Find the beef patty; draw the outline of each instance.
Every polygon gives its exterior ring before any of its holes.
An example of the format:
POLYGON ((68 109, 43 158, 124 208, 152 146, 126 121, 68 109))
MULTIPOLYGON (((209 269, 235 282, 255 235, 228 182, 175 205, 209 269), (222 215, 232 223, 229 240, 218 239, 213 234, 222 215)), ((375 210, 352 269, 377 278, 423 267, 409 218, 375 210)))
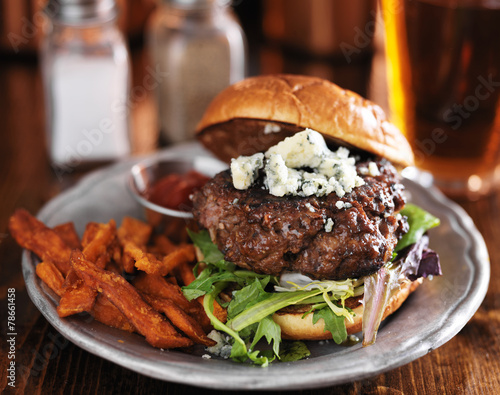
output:
POLYGON ((377 160, 377 164, 380 174, 376 176, 364 174, 359 170, 368 168, 368 162, 357 163, 358 173, 366 183, 340 198, 334 193, 324 197, 276 197, 269 194, 260 181, 247 190, 238 190, 233 187, 230 170, 219 173, 193 196, 195 219, 210 232, 212 239, 223 253, 226 260, 233 262, 239 266, 260 273, 278 275, 284 271, 296 271, 313 278, 339 280, 349 278, 356 278, 376 272, 385 263, 391 259, 393 250, 402 234, 406 233, 408 225, 405 218, 397 214, 405 205, 403 187, 396 169, 387 160, 377 160), (331 223, 331 218, 334 227, 324 226, 331 223))

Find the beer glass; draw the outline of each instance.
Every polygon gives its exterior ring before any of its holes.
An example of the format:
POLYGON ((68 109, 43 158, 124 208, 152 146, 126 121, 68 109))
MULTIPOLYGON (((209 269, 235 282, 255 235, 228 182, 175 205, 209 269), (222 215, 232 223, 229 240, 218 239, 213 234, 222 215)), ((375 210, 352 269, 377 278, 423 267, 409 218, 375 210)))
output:
POLYGON ((436 185, 449 195, 475 197, 491 191, 500 181, 500 0, 381 0, 381 10, 385 25, 388 87, 392 121, 405 133, 414 150, 417 167, 431 172, 436 185))

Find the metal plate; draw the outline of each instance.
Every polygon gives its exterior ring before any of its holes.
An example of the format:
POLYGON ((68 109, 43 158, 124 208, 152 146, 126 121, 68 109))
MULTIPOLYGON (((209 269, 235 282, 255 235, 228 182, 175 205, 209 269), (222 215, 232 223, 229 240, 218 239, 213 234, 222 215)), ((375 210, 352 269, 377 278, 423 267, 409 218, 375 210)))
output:
MULTIPOLYGON (((466 212, 435 189, 422 186, 410 180, 404 180, 411 201, 426 209, 441 219, 441 225, 431 231, 431 247, 440 254, 444 276, 425 282, 405 303, 397 312, 383 323, 374 345, 364 348, 359 344, 350 347, 338 346, 331 342, 308 342, 312 356, 305 360, 289 363, 275 362, 265 369, 216 358, 206 359, 201 357, 205 352, 201 345, 190 354, 174 350, 159 350, 148 345, 141 336, 112 329, 82 316, 60 319, 56 313, 57 298, 35 275, 36 256, 25 251, 23 257, 23 273, 29 294, 34 303, 54 328, 76 345, 94 354, 139 373, 159 379, 210 388, 261 390, 265 389, 294 390, 328 386, 363 379, 409 363, 447 342, 463 328, 478 308, 485 296, 488 287, 490 271, 488 254, 484 241, 466 212)), ((106 222, 113 218, 119 223, 124 215, 142 217, 142 209, 127 192, 126 179, 132 165, 141 159, 120 163, 90 175, 76 186, 53 199, 40 212, 38 217, 50 226, 73 220, 80 235, 88 221, 106 222)), ((152 156, 164 158, 210 156, 198 145, 195 143, 173 147, 152 156)))

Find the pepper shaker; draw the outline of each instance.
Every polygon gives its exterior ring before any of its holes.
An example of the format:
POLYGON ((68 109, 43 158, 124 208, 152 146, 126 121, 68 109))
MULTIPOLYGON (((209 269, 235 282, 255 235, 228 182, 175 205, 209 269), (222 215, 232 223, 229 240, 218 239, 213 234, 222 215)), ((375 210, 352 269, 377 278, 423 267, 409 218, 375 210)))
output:
POLYGON ((162 5, 152 16, 149 27, 149 46, 154 64, 166 76, 160 83, 157 89, 158 109, 162 139, 167 143, 174 143, 193 138, 195 127, 209 103, 221 90, 246 76, 246 40, 243 31, 230 6, 229 1, 213 0, 163 0, 162 5))

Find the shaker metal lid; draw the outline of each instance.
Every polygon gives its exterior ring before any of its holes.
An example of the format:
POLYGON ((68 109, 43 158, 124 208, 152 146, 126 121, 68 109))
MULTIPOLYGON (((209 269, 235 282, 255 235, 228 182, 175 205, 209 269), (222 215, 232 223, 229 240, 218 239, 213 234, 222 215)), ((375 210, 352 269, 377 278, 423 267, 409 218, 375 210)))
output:
POLYGON ((209 8, 215 5, 222 6, 227 6, 231 4, 231 0, 163 0, 164 3, 169 4, 175 7, 190 9, 198 9, 209 8))
POLYGON ((67 24, 84 24, 104 22, 115 18, 117 14, 116 0, 49 0, 44 10, 47 15, 52 19, 67 24))

